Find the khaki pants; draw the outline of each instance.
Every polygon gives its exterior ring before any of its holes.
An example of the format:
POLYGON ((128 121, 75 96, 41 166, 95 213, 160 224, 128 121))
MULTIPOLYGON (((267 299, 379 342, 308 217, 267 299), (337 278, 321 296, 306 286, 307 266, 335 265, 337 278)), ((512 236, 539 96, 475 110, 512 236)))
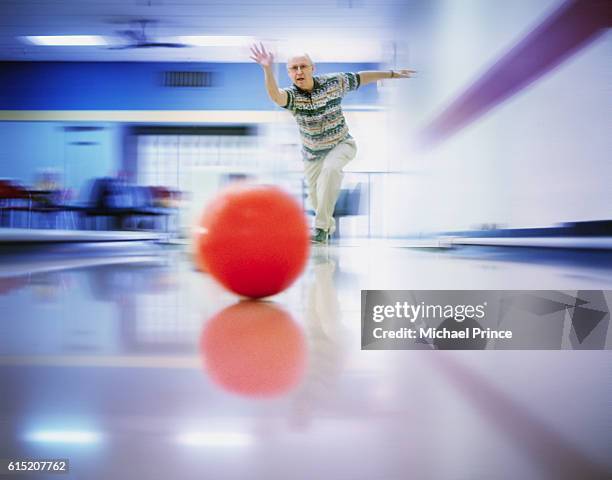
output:
POLYGON ((333 215, 334 208, 340 192, 343 175, 343 169, 356 155, 357 150, 355 141, 350 138, 335 146, 323 159, 312 161, 304 161, 304 170, 311 204, 315 212, 315 228, 319 228, 328 232, 330 236, 334 233, 336 227, 333 215))

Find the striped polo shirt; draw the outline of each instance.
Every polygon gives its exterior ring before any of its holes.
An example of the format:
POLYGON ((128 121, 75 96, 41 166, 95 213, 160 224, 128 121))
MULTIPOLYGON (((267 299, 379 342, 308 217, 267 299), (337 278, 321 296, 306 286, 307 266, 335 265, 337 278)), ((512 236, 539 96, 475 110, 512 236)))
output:
POLYGON ((305 91, 294 85, 283 90, 287 93, 287 104, 283 107, 291 112, 297 121, 302 142, 302 153, 304 160, 312 161, 320 159, 341 142, 351 137, 341 107, 341 100, 346 93, 357 89, 360 84, 359 73, 335 73, 314 77, 314 88, 310 91, 305 91))

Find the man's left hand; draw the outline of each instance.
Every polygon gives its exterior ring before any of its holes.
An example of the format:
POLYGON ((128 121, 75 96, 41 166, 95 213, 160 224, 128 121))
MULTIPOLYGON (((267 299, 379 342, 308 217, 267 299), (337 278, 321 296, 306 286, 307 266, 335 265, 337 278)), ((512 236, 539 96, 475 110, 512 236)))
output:
POLYGON ((417 72, 413 70, 407 69, 402 69, 398 70, 393 70, 393 78, 411 78, 415 76, 417 72))

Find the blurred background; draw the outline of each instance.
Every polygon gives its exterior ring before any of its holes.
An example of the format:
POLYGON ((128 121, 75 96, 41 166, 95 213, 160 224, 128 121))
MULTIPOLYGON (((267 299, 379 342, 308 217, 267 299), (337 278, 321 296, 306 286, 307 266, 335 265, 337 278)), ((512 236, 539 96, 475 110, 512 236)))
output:
MULTIPOLYGON (((598 0, 252 0, 0 0, 0 458, 70 458, 73 478, 179 478, 346 479, 610 479, 612 376, 610 314, 602 289, 612 290, 612 134, 611 3, 598 0), (196 269, 188 245, 206 202, 231 182, 261 182, 283 186, 309 212, 295 121, 267 98, 261 68, 249 59, 249 44, 260 41, 276 54, 279 85, 290 86, 283 61, 292 53, 309 52, 319 73, 408 68, 419 71, 415 79, 382 81, 347 94, 342 105, 359 153, 347 167, 335 214, 339 227, 331 246, 313 247, 305 271, 291 287, 265 302, 245 302, 196 269), (377 290, 546 289, 566 291, 568 299, 550 318, 543 312, 520 312, 500 325, 515 328, 521 319, 532 319, 551 341, 526 352, 518 340, 505 351, 432 351, 432 344, 415 351, 361 351, 360 290, 377 290), (586 320, 579 327, 568 312, 580 310, 586 320)), ((493 340, 473 348, 496 349, 493 340)))
POLYGON ((135 1, 112 4, 95 1, 5 1, 0 4, 3 21, 0 27, 0 192, 3 226, 25 228, 102 229, 151 229, 187 236, 204 203, 226 183, 244 178, 283 185, 308 207, 302 180, 297 130, 292 117, 267 100, 260 67, 249 60, 248 45, 259 40, 276 53, 279 84, 289 86, 283 61, 290 52, 310 52, 319 73, 408 67, 418 71, 417 78, 369 85, 347 96, 343 103, 349 126, 360 148, 356 159, 348 166, 338 210, 341 236, 397 238, 453 232, 553 227, 588 222, 609 233, 612 208, 609 116, 612 106, 610 57, 612 47, 605 1, 520 0, 515 2, 397 1, 337 0, 298 7, 293 3, 135 1))

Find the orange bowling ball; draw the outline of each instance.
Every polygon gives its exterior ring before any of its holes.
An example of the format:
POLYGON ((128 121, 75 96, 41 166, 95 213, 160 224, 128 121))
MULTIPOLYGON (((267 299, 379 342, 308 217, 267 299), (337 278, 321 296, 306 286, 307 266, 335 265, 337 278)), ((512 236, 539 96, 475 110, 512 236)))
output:
POLYGON ((295 199, 278 187, 270 186, 239 185, 229 187, 213 200, 202 216, 200 226, 196 233, 196 246, 197 263, 201 270, 207 271, 226 288, 240 295, 252 298, 261 298, 279 293, 291 285, 303 271, 307 261, 309 250, 309 235, 307 222, 301 206, 295 199))
POLYGON ((200 350, 204 368, 214 382, 226 390, 245 396, 266 397, 279 395, 287 392, 297 385, 305 372, 307 351, 305 338, 302 330, 285 310, 272 303, 247 300, 226 308, 205 323, 200 339, 200 350))

